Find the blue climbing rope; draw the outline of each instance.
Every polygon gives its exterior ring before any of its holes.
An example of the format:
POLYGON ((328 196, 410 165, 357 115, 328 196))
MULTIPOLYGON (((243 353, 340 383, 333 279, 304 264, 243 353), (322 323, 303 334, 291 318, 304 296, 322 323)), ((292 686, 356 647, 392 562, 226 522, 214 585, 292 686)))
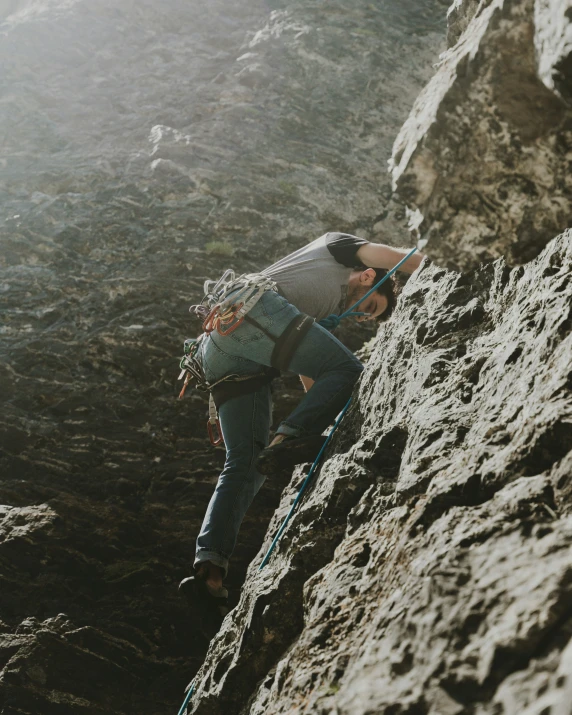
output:
POLYGON ((183 715, 184 712, 188 704, 193 693, 195 687, 194 682, 193 682, 178 713, 178 715, 183 715))
POLYGON ((354 311, 363 301, 373 293, 399 269, 418 249, 415 247, 375 285, 362 297, 353 305, 341 315, 331 314, 319 321, 319 324, 328 330, 334 330, 344 318, 366 315, 366 313, 354 311))
POLYGON ((351 402, 351 397, 343 409, 329 433, 324 443, 312 465, 298 493, 296 498, 266 554, 259 568, 259 572, 266 565, 276 545, 287 525, 313 475, 330 440, 348 409, 351 402))

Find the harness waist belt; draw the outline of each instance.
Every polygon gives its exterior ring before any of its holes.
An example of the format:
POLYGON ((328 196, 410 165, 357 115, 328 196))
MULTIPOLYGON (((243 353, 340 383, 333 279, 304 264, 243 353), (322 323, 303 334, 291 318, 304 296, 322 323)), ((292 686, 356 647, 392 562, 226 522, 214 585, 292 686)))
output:
POLYGON ((308 332, 314 323, 314 319, 306 314, 300 314, 293 319, 276 341, 271 357, 271 365, 281 371, 287 371, 294 355, 301 342, 308 332))
POLYGON ((269 384, 274 378, 279 376, 280 372, 271 368, 267 368, 265 373, 253 376, 252 378, 238 381, 230 380, 221 381, 212 388, 211 392, 217 411, 227 401, 234 398, 255 392, 264 386, 269 384))

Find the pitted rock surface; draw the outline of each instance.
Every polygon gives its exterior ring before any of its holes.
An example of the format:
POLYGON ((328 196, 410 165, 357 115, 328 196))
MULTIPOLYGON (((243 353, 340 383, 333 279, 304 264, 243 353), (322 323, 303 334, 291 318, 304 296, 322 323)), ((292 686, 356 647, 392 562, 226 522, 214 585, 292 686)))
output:
POLYGON ((570 161, 572 150, 572 107, 570 101, 572 82, 572 4, 567 0, 484 0, 478 4, 468 0, 454 3, 450 11, 449 41, 455 44, 442 55, 435 75, 419 96, 394 145, 391 163, 394 184, 415 215, 414 220, 427 244, 425 250, 440 265, 458 270, 473 269, 483 262, 503 256, 512 266, 533 259, 548 241, 572 223, 572 175, 570 161))
MULTIPOLYGON (((203 281, 231 266, 240 272, 257 270, 328 230, 346 230, 399 245, 409 242, 403 202, 393 201, 386 166, 392 142, 444 43, 445 4, 434 0, 332 2, 196 0, 16 0, 0 4, 0 36, 2 157, 0 161, 0 305, 0 390, 3 400, 0 424, 0 708, 1 715, 77 715, 81 713, 177 713, 184 687, 201 664, 208 646, 177 590, 177 582, 190 574, 195 538, 225 456, 207 443, 205 395, 191 392, 179 403, 178 364, 184 339, 201 328, 189 320, 187 308, 201 298, 203 281)), ((288 476, 269 479, 243 525, 228 584, 235 604, 249 562, 257 552, 288 476)), ((277 421, 295 404, 301 393, 278 383, 275 394, 277 421)), ((360 337, 349 330, 349 344, 360 337)))
POLYGON ((313 486, 265 569, 257 571, 262 557, 290 504, 301 476, 296 473, 271 524, 264 547, 252 564, 239 605, 226 619, 198 675, 191 713, 338 713, 347 715, 402 713, 461 714, 570 712, 569 652, 572 635, 572 372, 572 231, 555 239, 531 264, 510 271, 502 259, 465 276, 425 263, 404 289, 395 317, 378 335, 353 406, 313 486))

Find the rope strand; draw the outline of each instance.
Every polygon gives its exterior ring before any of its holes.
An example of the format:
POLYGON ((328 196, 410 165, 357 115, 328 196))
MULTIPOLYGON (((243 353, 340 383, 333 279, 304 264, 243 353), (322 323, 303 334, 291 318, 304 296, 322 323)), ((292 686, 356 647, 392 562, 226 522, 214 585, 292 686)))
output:
POLYGON ((352 398, 350 398, 339 415, 334 425, 330 431, 324 443, 312 465, 298 493, 296 498, 266 554, 259 568, 259 572, 266 565, 278 541, 287 525, 314 473, 321 459, 323 454, 339 424, 349 408, 352 398))
POLYGON ((353 305, 340 315, 332 314, 319 321, 319 324, 328 330, 332 330, 338 327, 341 321, 348 317, 366 315, 366 313, 354 311, 363 301, 373 293, 399 269, 417 250, 416 246, 400 261, 377 283, 362 297, 353 305))

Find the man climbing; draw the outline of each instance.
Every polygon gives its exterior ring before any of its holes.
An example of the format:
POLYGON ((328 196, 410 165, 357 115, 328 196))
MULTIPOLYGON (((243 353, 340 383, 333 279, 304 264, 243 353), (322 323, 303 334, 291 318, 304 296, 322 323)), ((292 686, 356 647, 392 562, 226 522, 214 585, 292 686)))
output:
MULTIPOLYGON (((359 360, 336 338, 317 322, 333 314, 340 314, 367 293, 408 252, 346 234, 328 233, 262 271, 262 276, 272 287, 263 291, 255 304, 235 330, 212 330, 200 343, 197 357, 218 409, 222 434, 226 448, 226 461, 206 513, 197 542, 194 575, 181 582, 180 587, 191 603, 201 611, 207 631, 214 636, 226 612, 228 593, 222 584, 244 515, 264 481, 264 475, 314 459, 325 440, 322 433, 345 405, 363 368, 359 360), (268 445, 272 410, 270 383, 277 372, 274 368, 291 371, 301 376, 306 393, 297 407, 278 427, 272 443, 268 445)), ((388 280, 360 304, 358 320, 385 320, 391 313, 395 304, 394 284, 388 280)), ((410 274, 419 266, 423 256, 415 254, 400 269, 410 274)))

